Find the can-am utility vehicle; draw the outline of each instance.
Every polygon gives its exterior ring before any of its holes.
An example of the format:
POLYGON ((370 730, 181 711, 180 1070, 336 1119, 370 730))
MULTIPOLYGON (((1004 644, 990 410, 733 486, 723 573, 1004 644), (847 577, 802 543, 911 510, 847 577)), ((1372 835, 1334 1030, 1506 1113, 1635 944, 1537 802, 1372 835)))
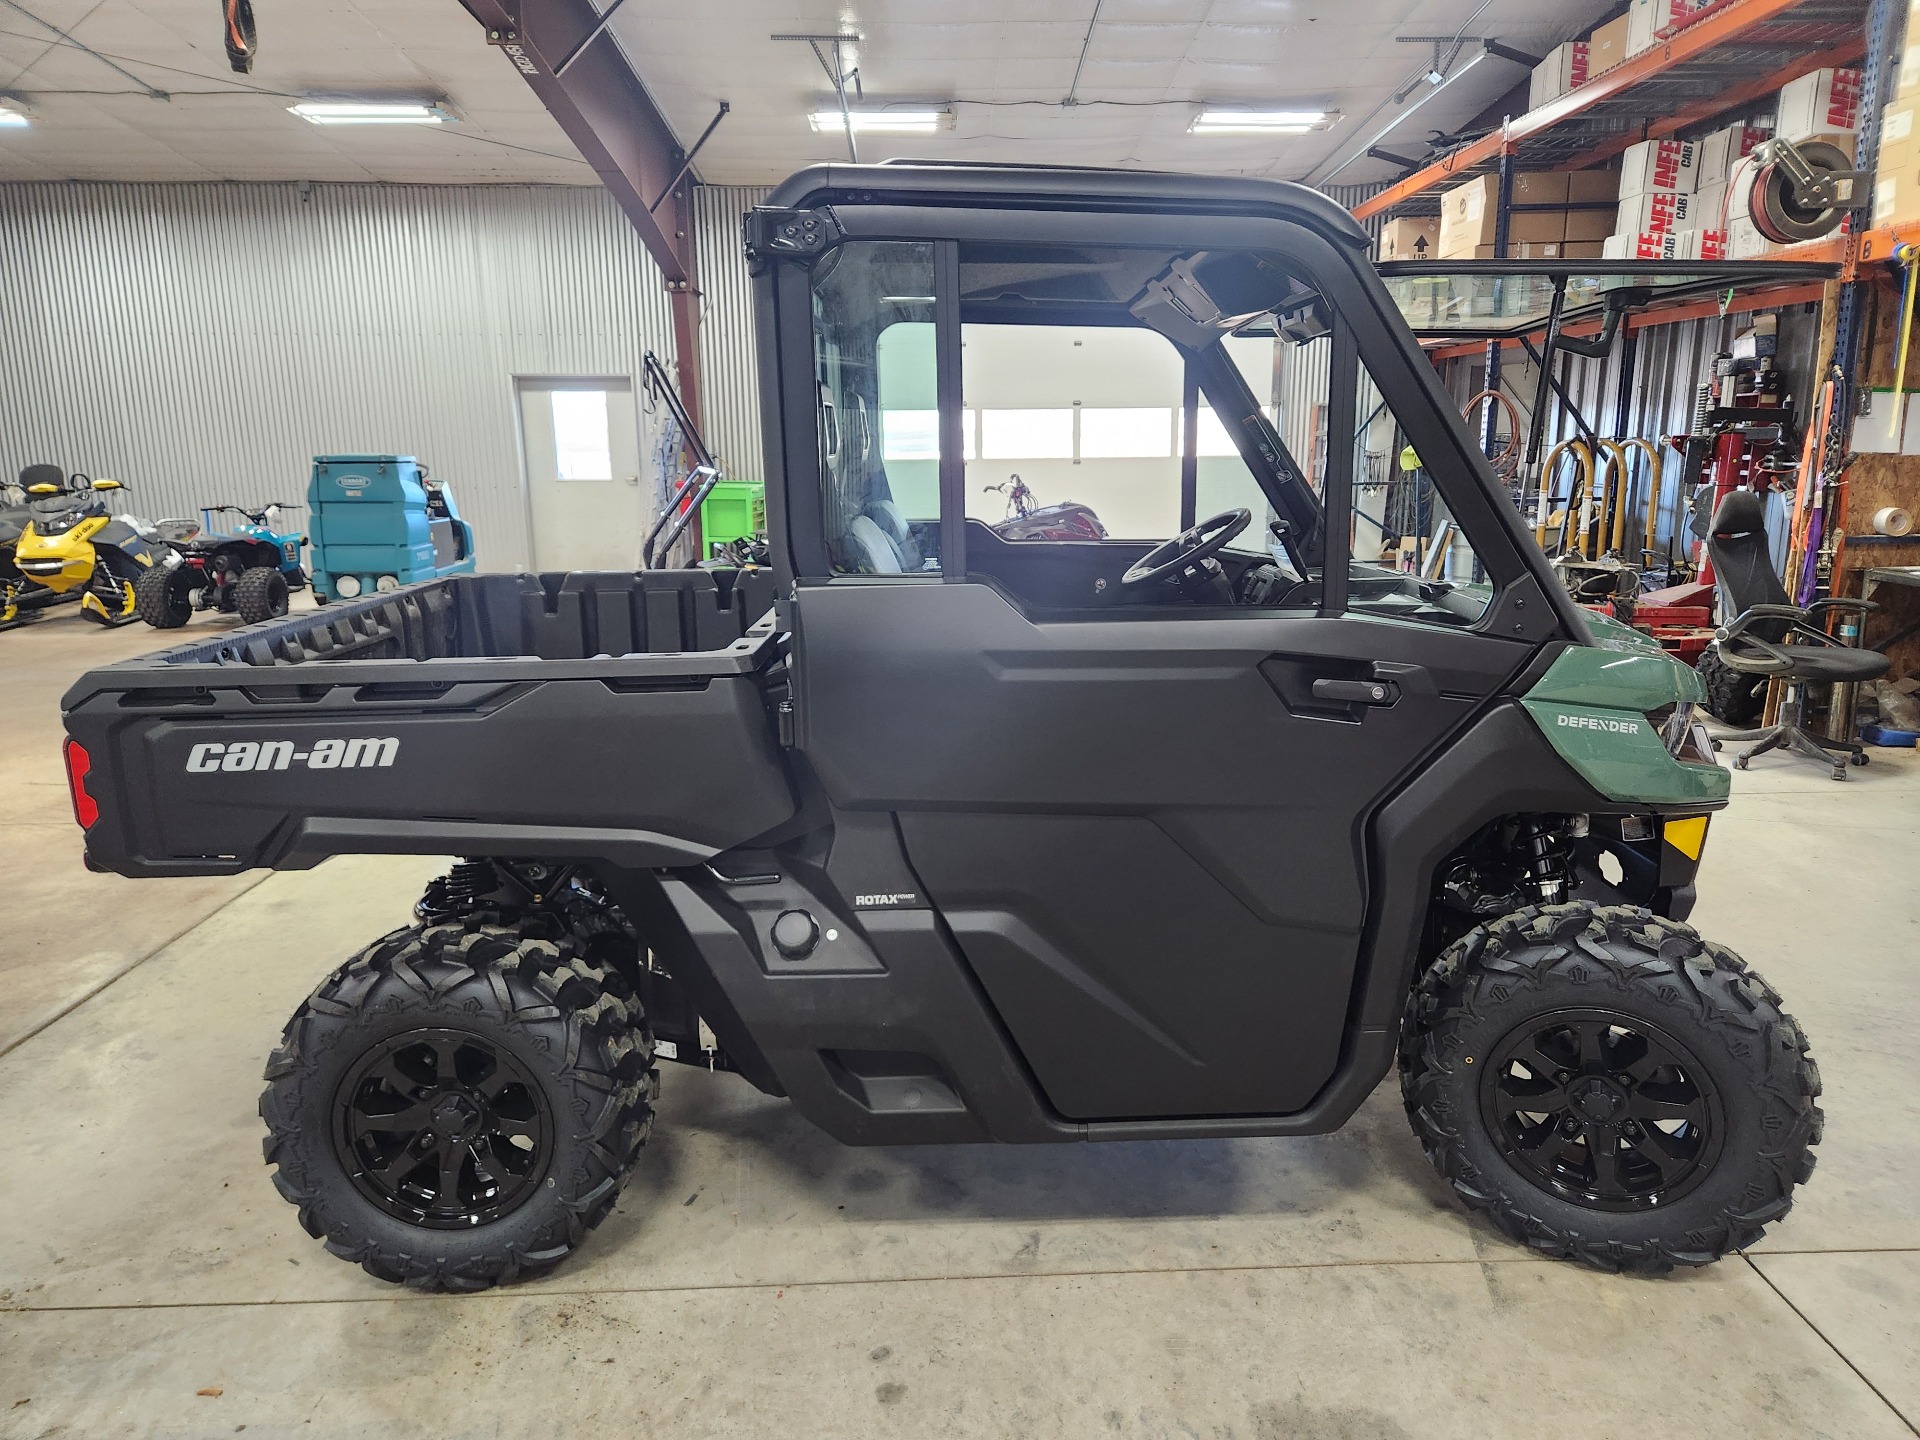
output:
POLYGON ((1743 961, 1685 924, 1709 819, 1729 790, 1696 718, 1698 677, 1625 628, 1582 615, 1476 451, 1344 211, 1309 189, 1253 180, 1039 168, 887 165, 803 170, 747 218, 762 366, 771 569, 446 577, 92 671, 66 694, 67 765, 90 864, 135 877, 303 867, 342 852, 465 855, 420 898, 416 923, 378 938, 320 982, 269 1059, 261 1108, 276 1185, 332 1253, 389 1280, 465 1290, 550 1269, 609 1213, 654 1121, 660 1060, 732 1071, 848 1143, 1054 1142, 1315 1134, 1340 1127, 1395 1065, 1416 1135, 1464 1204, 1541 1253, 1636 1271, 1713 1261, 1786 1213, 1820 1135, 1819 1082, 1802 1033, 1743 961), (1355 459, 1413 444, 1449 516, 1443 578, 1398 573, 1355 556, 1355 459), (1108 539, 1003 538, 995 456, 1041 485, 1070 480, 1108 539))
POLYGON ((29 521, 16 542, 13 562, 27 581, 58 596, 78 595, 82 616, 109 628, 135 620, 135 581, 172 552, 152 526, 127 513, 113 514, 112 503, 126 488, 120 480, 74 475, 65 489, 30 485, 29 521))
POLYGON ((300 561, 307 536, 296 530, 283 528, 281 517, 289 507, 283 502, 270 502, 257 510, 226 504, 202 508, 202 524, 170 541, 171 555, 136 582, 136 607, 141 619, 160 629, 183 626, 197 608, 238 615, 243 623, 255 623, 287 614, 291 590, 306 588, 307 577, 300 561), (233 529, 216 529, 217 515, 237 515, 243 523, 233 529))

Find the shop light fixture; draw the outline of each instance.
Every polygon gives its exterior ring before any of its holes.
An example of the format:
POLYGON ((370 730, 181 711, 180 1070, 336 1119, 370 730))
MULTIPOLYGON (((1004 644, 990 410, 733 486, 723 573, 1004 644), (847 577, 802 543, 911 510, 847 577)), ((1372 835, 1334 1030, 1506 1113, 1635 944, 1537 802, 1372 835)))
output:
POLYGON ((438 125, 450 122, 454 117, 443 107, 437 104, 416 102, 331 102, 309 101, 288 106, 291 113, 315 125, 364 125, 387 124, 438 125))
POLYGON ((29 115, 10 101, 0 100, 0 128, 28 128, 31 123, 29 115))
POLYGON ((1209 106, 1198 113, 1189 128, 1193 135, 1234 134, 1303 134, 1326 127, 1334 117, 1333 113, 1323 110, 1262 110, 1222 108, 1209 106))
POLYGON ((838 108, 810 112, 809 121, 813 131, 825 133, 844 133, 849 126, 856 133, 897 133, 930 134, 947 127, 951 120, 951 111, 937 108, 902 109, 849 109, 844 116, 838 108))

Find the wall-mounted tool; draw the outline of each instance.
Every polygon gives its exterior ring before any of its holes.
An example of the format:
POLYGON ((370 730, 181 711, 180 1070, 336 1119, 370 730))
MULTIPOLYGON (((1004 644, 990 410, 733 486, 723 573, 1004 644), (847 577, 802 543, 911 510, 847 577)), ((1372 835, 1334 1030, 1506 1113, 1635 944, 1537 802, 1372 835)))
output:
POLYGON ((1758 146, 1749 201, 1751 220, 1764 237, 1780 245, 1822 239, 1838 229, 1847 212, 1869 196, 1871 173, 1854 168, 1844 151, 1829 142, 1813 140, 1798 143, 1775 138, 1758 146))

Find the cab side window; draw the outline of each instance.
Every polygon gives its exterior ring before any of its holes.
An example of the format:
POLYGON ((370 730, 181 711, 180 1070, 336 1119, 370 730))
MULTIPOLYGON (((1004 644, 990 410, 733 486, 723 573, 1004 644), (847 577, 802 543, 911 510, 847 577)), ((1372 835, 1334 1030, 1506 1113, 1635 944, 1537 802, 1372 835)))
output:
POLYGON ((835 575, 939 575, 940 563, 939 449, 936 399, 933 246, 927 242, 849 242, 825 257, 813 275, 814 351, 823 531, 835 575))

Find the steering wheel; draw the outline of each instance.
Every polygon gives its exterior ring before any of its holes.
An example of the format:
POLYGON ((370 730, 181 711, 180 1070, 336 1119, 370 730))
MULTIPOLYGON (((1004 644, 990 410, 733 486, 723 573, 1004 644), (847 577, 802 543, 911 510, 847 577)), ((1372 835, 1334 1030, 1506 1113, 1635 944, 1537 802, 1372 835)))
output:
POLYGON ((1252 519, 1251 511, 1243 507, 1218 514, 1161 544, 1136 561, 1122 576, 1120 582, 1124 586, 1137 586, 1171 578, 1213 556, 1247 528, 1252 519))

